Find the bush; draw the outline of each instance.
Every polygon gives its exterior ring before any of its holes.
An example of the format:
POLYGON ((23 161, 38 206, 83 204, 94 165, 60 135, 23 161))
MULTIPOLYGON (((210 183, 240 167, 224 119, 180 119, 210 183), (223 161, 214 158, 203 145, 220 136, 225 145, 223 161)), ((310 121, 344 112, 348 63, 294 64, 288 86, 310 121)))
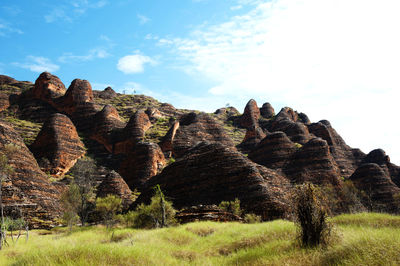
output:
POLYGON ((247 223, 251 224, 256 223, 260 223, 261 221, 261 216, 255 215, 257 214, 249 213, 247 214, 245 214, 244 218, 244 222, 247 223))
POLYGON ((156 193, 151 199, 151 203, 148 205, 143 204, 139 205, 134 213, 127 213, 130 215, 126 217, 126 223, 133 223, 133 227, 138 228, 155 228, 174 225, 176 223, 175 219, 175 215, 176 211, 173 207, 171 202, 166 200, 165 199, 163 194, 157 185, 156 193), (162 224, 164 219, 164 225, 162 224))
POLYGON ((219 208, 225 211, 230 212, 235 215, 240 216, 241 216, 242 212, 240 205, 240 200, 236 198, 235 199, 234 201, 223 201, 219 204, 219 208))
POLYGON ((109 195, 103 198, 97 198, 96 201, 96 211, 98 211, 102 217, 104 222, 108 228, 112 227, 116 221, 116 216, 117 212, 121 211, 122 207, 122 199, 115 195, 109 195))
POLYGON ((313 247, 328 244, 331 233, 331 225, 327 222, 328 214, 327 209, 323 204, 322 195, 315 185, 308 183, 298 186, 296 189, 293 197, 295 209, 294 211, 296 222, 299 228, 299 236, 302 246, 307 247, 313 247))

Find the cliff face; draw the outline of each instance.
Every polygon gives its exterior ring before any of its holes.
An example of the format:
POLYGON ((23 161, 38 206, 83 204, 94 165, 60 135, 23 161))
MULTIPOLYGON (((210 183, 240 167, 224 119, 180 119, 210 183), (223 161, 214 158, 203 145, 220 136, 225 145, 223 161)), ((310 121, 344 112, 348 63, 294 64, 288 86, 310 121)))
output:
POLYGON ((59 196, 66 185, 49 180, 61 179, 80 158, 91 157, 96 161, 96 180, 98 187, 98 196, 115 194, 123 198, 125 208, 129 207, 131 190, 138 189, 142 194, 138 202, 150 200, 153 185, 159 184, 177 208, 202 209, 193 205, 216 205, 222 201, 240 199, 245 210, 261 215, 266 220, 285 216, 289 209, 289 198, 293 187, 304 182, 310 182, 322 186, 333 186, 339 193, 343 187, 343 181, 351 180, 360 191, 371 196, 363 202, 387 211, 397 211, 393 198, 399 193, 400 177, 400 168, 390 162, 389 156, 379 149, 366 154, 348 146, 327 120, 312 123, 307 116, 288 107, 282 108, 277 114, 270 103, 265 103, 259 108, 255 100, 249 100, 242 115, 233 107, 220 108, 213 115, 190 110, 180 110, 167 103, 161 103, 150 97, 142 95, 126 95, 117 93, 109 87, 102 91, 93 91, 89 81, 76 78, 67 89, 58 77, 46 72, 40 75, 35 83, 17 81, 10 77, 0 75, 0 148, 4 151, 10 142, 19 149, 9 156, 10 163, 17 171, 7 179, 3 190, 7 208, 22 208, 31 223, 37 226, 54 222, 60 213, 59 196))

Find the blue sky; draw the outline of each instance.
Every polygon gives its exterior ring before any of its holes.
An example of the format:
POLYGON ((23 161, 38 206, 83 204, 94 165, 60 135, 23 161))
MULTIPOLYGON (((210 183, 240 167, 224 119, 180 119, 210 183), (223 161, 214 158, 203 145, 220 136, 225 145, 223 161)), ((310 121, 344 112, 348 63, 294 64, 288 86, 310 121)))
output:
POLYGON ((60 77, 67 87, 74 78, 88 79, 95 89, 104 89, 108 84, 120 92, 135 92, 149 95, 180 108, 212 111, 229 103, 242 111, 249 98, 255 98, 259 104, 269 101, 278 112, 281 107, 288 106, 308 114, 312 121, 328 119, 350 146, 361 148, 365 153, 375 148, 384 148, 395 163, 400 164, 400 127, 398 122, 400 90, 400 15, 400 3, 396 0, 207 0, 76 0, 40 1, 22 0, 18 1, 2 0, 0 4, 0 72, 20 80, 35 81, 40 72, 47 70, 60 77))

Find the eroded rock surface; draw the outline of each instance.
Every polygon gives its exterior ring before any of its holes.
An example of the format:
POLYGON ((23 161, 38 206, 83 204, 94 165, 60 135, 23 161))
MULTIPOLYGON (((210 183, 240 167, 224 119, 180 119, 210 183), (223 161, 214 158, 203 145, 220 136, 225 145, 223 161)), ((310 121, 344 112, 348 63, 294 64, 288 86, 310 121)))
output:
POLYGON ((247 212, 251 212, 261 216, 265 219, 273 219, 279 217, 284 217, 288 207, 288 200, 289 182, 283 177, 271 170, 252 162, 236 150, 217 143, 208 143, 202 142, 191 149, 183 157, 164 169, 161 174, 153 177, 146 183, 146 188, 141 196, 141 200, 149 199, 152 194, 152 188, 158 183, 165 193, 173 202, 175 207, 179 208, 188 207, 201 204, 207 205, 218 204, 222 201, 230 201, 237 198, 241 201, 241 205, 247 212))
POLYGON ((40 163, 43 160, 48 161, 48 164, 41 165, 44 172, 47 172, 56 177, 62 177, 76 162, 80 158, 85 154, 85 148, 83 143, 82 143, 74 125, 70 119, 65 115, 57 113, 51 116, 48 121, 45 122, 34 143, 30 147, 33 153, 40 163))

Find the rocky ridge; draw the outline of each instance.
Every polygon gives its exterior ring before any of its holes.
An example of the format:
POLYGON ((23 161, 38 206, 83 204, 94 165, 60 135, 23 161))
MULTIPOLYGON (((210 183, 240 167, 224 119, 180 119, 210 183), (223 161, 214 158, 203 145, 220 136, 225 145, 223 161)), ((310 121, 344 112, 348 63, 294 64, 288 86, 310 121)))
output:
POLYGON ((35 83, 21 82, 6 76, 0 76, 0 108, 3 132, 0 136, 0 142, 4 144, 15 143, 22 149, 20 156, 25 158, 20 162, 12 164, 19 172, 10 176, 4 200, 6 206, 31 206, 26 208, 31 224, 41 225, 33 220, 55 221, 59 214, 58 196, 65 187, 65 183, 54 182, 46 173, 59 181, 79 159, 86 156, 93 157, 102 170, 98 173, 98 195, 115 194, 123 198, 126 207, 131 204, 127 196, 135 188, 142 193, 138 202, 148 201, 155 185, 159 184, 177 208, 189 209, 194 206, 218 204, 224 200, 240 199, 246 212, 253 212, 267 219, 285 217, 289 211, 289 198, 293 186, 308 181, 322 186, 329 185, 340 191, 344 181, 351 180, 360 191, 371 196, 364 202, 392 212, 397 211, 395 198, 400 191, 400 168, 390 162, 390 158, 381 150, 375 150, 366 155, 358 149, 350 148, 327 120, 312 123, 307 116, 288 107, 282 108, 277 114, 270 103, 265 103, 259 108, 255 100, 249 100, 242 115, 233 107, 220 108, 213 115, 195 111, 178 109, 167 103, 161 103, 147 96, 119 94, 109 87, 102 91, 93 91, 87 80, 75 79, 67 89, 57 76, 45 72, 40 75, 35 83), (23 181, 28 172, 33 174, 27 179, 36 184, 31 192, 26 189, 23 181))

